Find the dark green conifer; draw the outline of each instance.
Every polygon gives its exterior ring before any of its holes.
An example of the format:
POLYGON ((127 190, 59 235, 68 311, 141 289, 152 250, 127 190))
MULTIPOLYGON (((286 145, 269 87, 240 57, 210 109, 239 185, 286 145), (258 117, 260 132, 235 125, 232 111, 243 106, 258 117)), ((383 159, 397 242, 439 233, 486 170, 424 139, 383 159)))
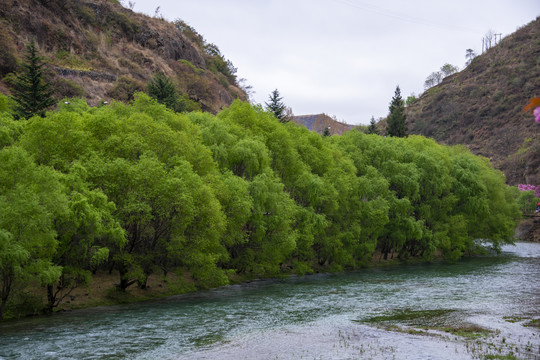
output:
POLYGON ((372 116, 370 123, 367 129, 367 133, 370 134, 374 134, 378 135, 380 134, 379 131, 376 126, 376 122, 374 117, 372 116))
POLYGON ((177 110, 178 104, 178 94, 176 89, 171 79, 166 76, 162 73, 158 71, 148 83, 147 88, 148 94, 162 104, 173 110, 177 110))
POLYGON ((404 100, 402 99, 400 90, 399 86, 397 86, 389 108, 390 113, 388 117, 387 124, 388 124, 387 131, 388 136, 403 137, 407 136, 407 131, 405 122, 406 116, 404 112, 405 108, 404 100))
POLYGON ((53 92, 48 83, 44 81, 42 69, 44 65, 42 57, 38 55, 35 43, 33 39, 26 48, 25 63, 23 72, 17 75, 13 88, 14 98, 17 104, 16 109, 17 116, 20 118, 29 118, 35 115, 44 116, 45 110, 56 103, 52 96, 53 92))
POLYGON ((279 92, 276 88, 269 96, 269 102, 265 104, 268 111, 272 112, 279 121, 284 123, 290 121, 286 114, 286 105, 282 101, 282 96, 281 98, 279 92))

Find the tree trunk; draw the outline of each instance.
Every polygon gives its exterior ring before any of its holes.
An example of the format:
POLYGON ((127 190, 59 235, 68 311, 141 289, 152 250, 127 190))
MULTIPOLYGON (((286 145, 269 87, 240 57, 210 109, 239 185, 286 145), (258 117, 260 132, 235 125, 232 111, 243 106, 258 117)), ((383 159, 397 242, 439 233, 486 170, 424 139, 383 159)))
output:
POLYGON ((10 269, 6 271, 8 272, 3 272, 2 281, 3 282, 2 287, 0 290, 1 303, 0 304, 0 320, 2 320, 5 311, 8 298, 11 290, 11 286, 14 280, 14 274, 13 269, 10 269))
POLYGON ((3 316, 6 306, 7 300, 7 296, 6 298, 2 298, 0 305, 0 321, 3 320, 3 316))
POLYGON ((55 308, 56 297, 54 293, 54 285, 47 285, 47 308, 46 306, 45 311, 47 314, 51 314, 53 310, 54 306, 55 308))

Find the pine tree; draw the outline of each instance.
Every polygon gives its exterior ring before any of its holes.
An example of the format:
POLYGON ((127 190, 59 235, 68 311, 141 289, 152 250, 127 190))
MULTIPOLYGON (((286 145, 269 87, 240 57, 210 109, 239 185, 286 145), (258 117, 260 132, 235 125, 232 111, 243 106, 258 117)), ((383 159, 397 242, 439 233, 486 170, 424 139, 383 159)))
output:
POLYGON ((42 69, 44 65, 42 57, 38 55, 35 43, 33 39, 26 48, 24 71, 18 75, 13 85, 14 98, 17 104, 16 108, 16 112, 19 118, 29 118, 35 115, 44 116, 45 110, 56 103, 52 96, 53 92, 50 88, 50 85, 44 81, 42 69))
POLYGON ((374 117, 372 115, 371 121, 370 119, 370 124, 367 129, 367 133, 370 134, 374 134, 378 135, 380 134, 379 131, 376 126, 376 122, 374 117))
POLYGON ((178 94, 176 89, 172 81, 166 76, 162 73, 158 71, 148 83, 147 88, 148 94, 162 104, 173 110, 177 110, 178 104, 178 94))
POLYGON ((400 89, 397 85, 395 92, 395 94, 390 104, 389 109, 390 113, 387 121, 388 125, 387 130, 387 135, 395 137, 403 137, 407 136, 407 131, 405 123, 406 116, 404 112, 405 108, 404 100, 402 99, 400 89))
POLYGON ((284 123, 289 121, 289 119, 286 115, 286 105, 282 101, 282 96, 281 98, 279 92, 276 88, 269 97, 269 103, 265 103, 266 107, 268 111, 272 112, 279 121, 284 123))

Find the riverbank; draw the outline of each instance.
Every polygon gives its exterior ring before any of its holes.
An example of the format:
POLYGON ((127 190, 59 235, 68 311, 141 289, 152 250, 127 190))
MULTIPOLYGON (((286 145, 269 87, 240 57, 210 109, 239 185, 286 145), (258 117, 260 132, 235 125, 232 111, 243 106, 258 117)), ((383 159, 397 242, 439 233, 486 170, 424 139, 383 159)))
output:
POLYGON ((522 220, 516 229, 516 238, 520 239, 527 242, 535 242, 540 243, 540 211, 539 213, 535 213, 528 217, 522 220))
MULTIPOLYGON (((177 295, 196 292, 200 290, 189 272, 179 268, 173 271, 169 271, 166 275, 153 273, 148 278, 146 288, 142 289, 135 284, 123 291, 118 289, 119 277, 118 272, 99 271, 92 276, 92 280, 88 285, 74 288, 54 310, 53 314, 55 313, 95 307, 142 302, 177 295)), ((4 321, 15 320, 30 316, 43 315, 45 306, 47 300, 44 288, 37 283, 31 285, 15 296, 15 300, 8 309, 4 321)), ((406 260, 398 259, 398 253, 389 253, 386 260, 380 252, 375 252, 370 262, 366 264, 365 268, 393 267, 405 264, 426 262, 421 258, 410 258, 406 260)), ((246 283, 262 279, 255 276, 241 275, 236 274, 230 279, 231 285, 246 283)), ((283 277, 300 276, 291 272, 284 271, 283 277)), ((323 268, 313 274, 327 273, 323 268)))
MULTIPOLYGON (((118 290, 119 274, 115 271, 111 273, 104 271, 99 272, 93 275, 92 282, 87 286, 75 288, 65 300, 54 311, 61 312, 93 307, 113 305, 146 301, 176 295, 195 292, 199 290, 196 283, 188 272, 181 269, 174 271, 169 271, 166 276, 162 274, 150 274, 145 290, 134 285, 123 291, 118 290)), ((516 230, 516 237, 526 242, 540 242, 540 212, 531 217, 523 220, 516 230)), ((388 267, 414 263, 426 263, 424 259, 420 258, 398 259, 398 253, 388 253, 386 260, 380 252, 374 253, 370 262, 366 264, 366 268, 388 267)), ((41 289, 35 289, 27 294, 34 297, 29 306, 22 304, 20 311, 14 313, 10 318, 18 318, 42 314, 42 308, 38 306, 41 289)), ((252 276, 242 275, 235 275, 231 280, 232 285, 261 279, 252 276)), ((441 252, 436 255, 437 262, 441 260, 441 252)), ((41 303, 45 305, 46 297, 42 295, 41 303)), ((291 273, 284 273, 284 277, 296 275, 291 273)))

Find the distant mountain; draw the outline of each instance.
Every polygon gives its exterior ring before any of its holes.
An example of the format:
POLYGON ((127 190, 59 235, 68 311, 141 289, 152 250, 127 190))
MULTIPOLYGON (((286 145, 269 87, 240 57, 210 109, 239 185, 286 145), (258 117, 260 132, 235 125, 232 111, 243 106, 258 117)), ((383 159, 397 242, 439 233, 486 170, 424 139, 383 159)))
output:
POLYGON ((442 83, 429 89, 413 104, 406 108, 408 126, 410 133, 425 135, 445 144, 463 144, 473 152, 491 159, 495 167, 502 170, 506 175, 508 184, 528 183, 533 184, 540 184, 540 124, 536 123, 530 113, 523 113, 523 109, 531 97, 540 97, 540 17, 503 39, 495 46, 476 58, 463 71, 445 78, 442 83))
POLYGON ((309 130, 314 131, 320 134, 324 134, 325 129, 328 128, 330 135, 336 134, 340 135, 347 131, 351 130, 355 126, 340 122, 325 114, 317 114, 315 115, 302 115, 293 117, 293 121, 298 124, 302 125, 309 129, 309 130))
POLYGON ((149 79, 159 71, 170 77, 180 91, 203 110, 215 113, 232 102, 235 98, 247 99, 246 94, 238 84, 232 64, 223 57, 217 46, 208 43, 191 27, 179 20, 173 23, 134 12, 124 7, 116 0, 0 0, 0 92, 8 93, 10 74, 18 69, 25 53, 24 48, 33 38, 36 42, 40 53, 48 64, 47 78, 54 86, 57 98, 77 96, 85 98, 92 106, 106 99, 129 100, 134 91, 144 89, 149 79))

